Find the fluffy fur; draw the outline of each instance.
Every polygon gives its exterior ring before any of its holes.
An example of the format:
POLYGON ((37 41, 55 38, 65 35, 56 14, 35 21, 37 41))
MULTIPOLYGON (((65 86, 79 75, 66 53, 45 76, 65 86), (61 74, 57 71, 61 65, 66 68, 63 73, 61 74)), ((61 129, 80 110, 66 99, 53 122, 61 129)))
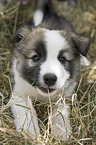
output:
POLYGON ((89 47, 89 39, 81 37, 75 33, 72 26, 69 21, 64 18, 58 16, 52 7, 51 1, 45 0, 38 0, 36 3, 36 7, 32 23, 32 20, 27 24, 16 32, 14 39, 16 46, 14 53, 14 61, 13 65, 14 81, 15 82, 13 90, 12 105, 11 106, 13 115, 15 119, 14 122, 18 131, 27 131, 31 133, 35 136, 40 135, 40 130, 38 124, 38 120, 36 112, 32 104, 31 105, 31 112, 30 109, 30 99, 32 101, 36 99, 44 102, 49 101, 49 95, 52 102, 53 101, 57 104, 52 107, 57 109, 53 110, 53 115, 49 117, 49 123, 52 119, 53 129, 53 135, 56 131, 56 137, 62 137, 62 140, 66 140, 70 136, 71 132, 69 108, 68 103, 66 106, 63 101, 58 101, 60 98, 60 94, 66 97, 70 97, 73 92, 77 82, 80 69, 80 57, 86 55, 89 47), (42 17, 39 20, 38 17, 42 17))

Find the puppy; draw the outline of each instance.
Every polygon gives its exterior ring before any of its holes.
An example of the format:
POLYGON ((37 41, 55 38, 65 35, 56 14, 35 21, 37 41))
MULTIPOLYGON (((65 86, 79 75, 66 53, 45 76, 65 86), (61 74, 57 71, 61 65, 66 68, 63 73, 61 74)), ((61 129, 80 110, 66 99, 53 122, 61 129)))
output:
POLYGON ((11 107, 17 131, 27 131, 36 136, 40 135, 40 129, 38 124, 38 120, 36 112, 31 102, 34 100, 38 100, 44 102, 56 102, 52 109, 53 111, 49 117, 49 123, 51 123, 53 130, 53 134, 57 137, 61 137, 62 140, 67 140, 71 133, 70 119, 69 121, 70 114, 69 111, 69 105, 64 103, 64 97, 71 97, 72 94, 77 83, 78 78, 80 71, 80 61, 81 55, 86 57, 89 47, 89 39, 82 37, 75 33, 73 26, 69 22, 69 21, 64 18, 58 16, 54 10, 52 4, 50 0, 36 0, 36 8, 34 12, 33 19, 27 24, 18 30, 15 34, 14 39, 16 46, 14 53, 13 70, 14 76, 14 80, 13 95, 11 99, 11 103, 12 103, 11 107), (63 98, 61 101, 60 102, 60 98, 63 98), (31 111, 29 110, 31 106, 31 111))

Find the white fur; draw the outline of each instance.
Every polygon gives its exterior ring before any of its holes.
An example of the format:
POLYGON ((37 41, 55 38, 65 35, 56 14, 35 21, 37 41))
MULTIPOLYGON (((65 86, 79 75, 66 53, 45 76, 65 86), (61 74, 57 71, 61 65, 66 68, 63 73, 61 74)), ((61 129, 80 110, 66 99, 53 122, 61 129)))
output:
POLYGON ((34 13, 33 18, 34 26, 37 26, 42 22, 44 14, 43 13, 41 10, 36 10, 34 13))
MULTIPOLYGON (((65 50, 68 46, 68 44, 66 40, 60 35, 58 31, 48 30, 46 30, 45 35, 45 40, 47 44, 47 58, 45 62, 41 65, 40 70, 40 81, 42 86, 44 86, 45 85, 43 80, 43 76, 48 73, 51 73, 56 75, 57 77, 57 81, 55 85, 51 87, 56 89, 57 90, 49 94, 51 95, 55 94, 58 90, 58 89, 62 89, 66 81, 69 77, 70 76, 69 74, 64 68, 61 64, 58 59, 58 55, 60 51, 61 50, 65 48, 65 50)), ((46 94, 40 90, 38 88, 39 93, 44 96, 45 95, 46 97, 46 94)))
POLYGON ((25 132, 27 131, 34 135, 35 137, 38 133, 40 136, 40 130, 38 125, 38 121, 35 109, 34 108, 32 104, 32 111, 30 111, 30 106, 28 101, 26 97, 26 99, 23 97, 19 97, 21 96, 14 95, 12 101, 10 102, 14 105, 11 105, 12 112, 14 116, 15 119, 14 122, 16 126, 17 131, 19 131, 20 133, 21 129, 25 132), (35 131, 36 129, 36 133, 35 131))

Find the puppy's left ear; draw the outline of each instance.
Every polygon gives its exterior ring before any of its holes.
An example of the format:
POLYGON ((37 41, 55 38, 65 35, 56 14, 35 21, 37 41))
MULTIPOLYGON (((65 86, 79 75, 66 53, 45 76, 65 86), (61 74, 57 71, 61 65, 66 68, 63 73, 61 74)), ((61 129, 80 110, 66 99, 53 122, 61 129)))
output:
POLYGON ((78 51, 81 55, 86 56, 89 49, 90 42, 90 38, 82 37, 76 34, 72 34, 72 38, 71 36, 74 46, 75 44, 75 46, 77 50, 77 53, 78 51))

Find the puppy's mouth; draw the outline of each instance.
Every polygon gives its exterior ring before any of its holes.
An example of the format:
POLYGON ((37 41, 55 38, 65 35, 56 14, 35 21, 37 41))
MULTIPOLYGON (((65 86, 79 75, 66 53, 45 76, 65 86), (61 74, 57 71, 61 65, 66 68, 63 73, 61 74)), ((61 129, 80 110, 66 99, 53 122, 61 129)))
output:
POLYGON ((46 88, 39 86, 38 88, 43 92, 49 94, 47 93, 51 93, 57 89, 49 88, 50 87, 46 88))

